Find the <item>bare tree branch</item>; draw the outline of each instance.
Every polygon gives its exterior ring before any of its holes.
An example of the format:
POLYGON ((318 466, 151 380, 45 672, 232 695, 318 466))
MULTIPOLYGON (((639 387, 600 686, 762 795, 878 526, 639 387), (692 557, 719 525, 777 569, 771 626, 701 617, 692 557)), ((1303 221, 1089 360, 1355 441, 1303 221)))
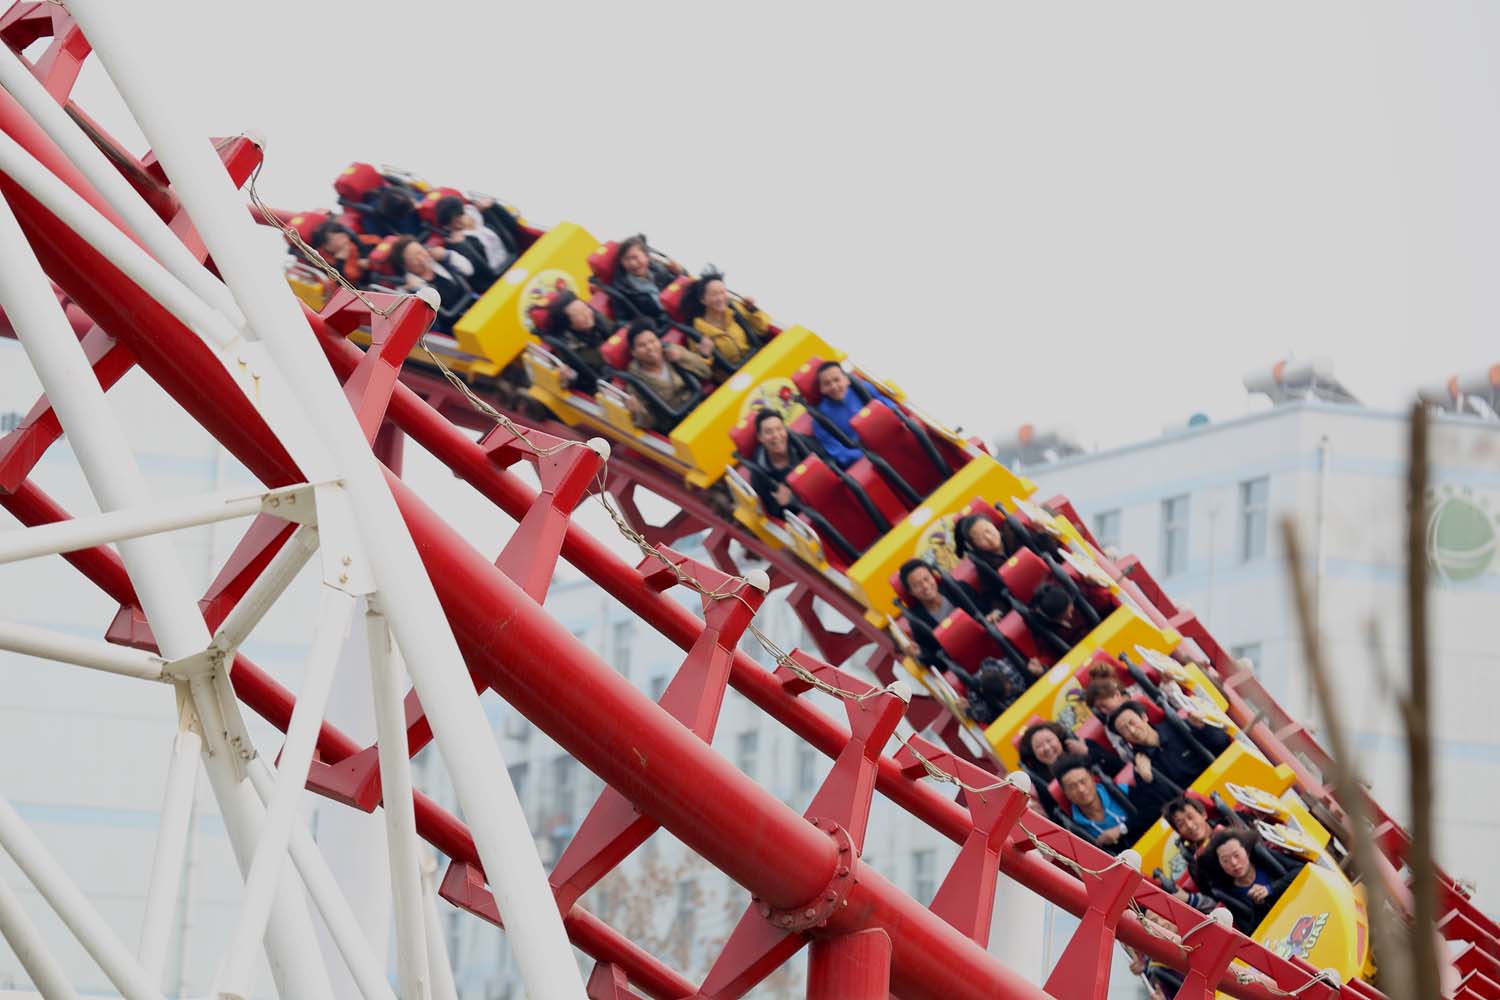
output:
POLYGON ((1384 639, 1380 629, 1378 619, 1373 615, 1366 620, 1365 635, 1371 665, 1375 676, 1379 694, 1396 702, 1400 693, 1394 681, 1394 675, 1387 660, 1383 646, 1384 639))
POLYGON ((1342 805, 1349 817, 1350 835, 1347 842, 1355 875, 1364 884, 1372 942, 1382 966, 1381 979, 1385 992, 1390 996, 1415 998, 1422 995, 1411 992, 1410 959, 1398 928, 1393 924, 1384 883, 1376 874, 1376 846, 1371 835, 1364 791, 1356 775, 1352 749, 1346 735, 1335 694, 1333 681, 1324 661, 1320 635, 1317 630, 1311 592, 1303 568, 1302 553, 1296 523, 1290 515, 1281 522, 1286 557, 1304 655, 1304 660, 1323 719, 1334 762, 1332 781, 1342 805))
POLYGON ((1428 412, 1422 403, 1412 406, 1408 486, 1407 576, 1410 691, 1402 705, 1409 761, 1411 843, 1408 864, 1412 875, 1413 913, 1413 997, 1436 998, 1441 995, 1439 963, 1435 938, 1436 912, 1432 799, 1434 782, 1430 722, 1430 666, 1428 654, 1427 568, 1425 503, 1428 459, 1428 412))

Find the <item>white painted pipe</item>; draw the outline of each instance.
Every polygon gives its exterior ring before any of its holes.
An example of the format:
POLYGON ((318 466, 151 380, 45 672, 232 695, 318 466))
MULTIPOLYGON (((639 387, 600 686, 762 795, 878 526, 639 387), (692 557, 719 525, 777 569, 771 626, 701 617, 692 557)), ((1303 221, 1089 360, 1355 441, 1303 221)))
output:
POLYGON ((212 495, 165 501, 152 501, 146 505, 32 527, 13 529, 0 533, 0 564, 89 548, 261 513, 261 496, 246 497, 241 493, 212 495))
POLYGON ((10 93, 120 216, 145 246, 168 271, 206 303, 221 313, 232 327, 243 327, 243 316, 225 285, 198 261, 171 229, 147 204, 113 164, 57 102, 24 63, 19 54, 6 49, 0 52, 0 86, 10 93))
POLYGON ((0 132, 0 169, 56 216, 191 330, 220 349, 239 340, 239 334, 224 316, 201 299, 87 201, 50 171, 8 135, 0 132))
POLYGON ((435 856, 427 849, 422 860, 422 908, 431 983, 431 1000, 458 1000, 457 990, 436 904, 437 894, 437 865, 435 856))
POLYGON ((0 797, 0 844, 58 915, 125 1000, 161 1000, 162 995, 140 964, 123 944, 5 798, 0 797))
POLYGON ((390 869, 401 991, 405 1000, 432 1000, 424 926, 420 860, 415 823, 402 679, 392 647, 391 637, 385 618, 373 608, 366 614, 366 621, 377 730, 377 740, 390 869))
POLYGON ((327 446, 350 497, 355 521, 398 646, 413 654, 407 666, 443 756, 511 940, 528 996, 535 1000, 583 1000, 583 983, 528 825, 448 624, 380 469, 333 374, 309 333, 302 312, 274 261, 258 252, 253 222, 204 135, 184 120, 183 108, 171 99, 174 89, 192 84, 176 77, 170 61, 152 62, 144 24, 111 0, 70 0, 69 6, 141 126, 225 281, 310 419, 310 430, 327 446))
MULTIPOLYGON (((292 861, 364 1000, 397 1000, 385 975, 385 963, 378 958, 363 932, 359 921, 311 834, 301 823, 293 825, 290 849, 292 861)), ((269 802, 274 788, 274 780, 263 762, 256 760, 249 769, 249 776, 262 802, 269 802)))
POLYGON ((305 565, 318 546, 318 529, 310 525, 304 525, 298 529, 250 586, 221 623, 214 637, 214 646, 226 652, 232 652, 241 645, 305 565))
POLYGON ((100 641, 85 639, 18 623, 0 623, 0 649, 131 677, 150 680, 162 680, 166 660, 147 652, 100 641))
POLYGON ((193 933, 195 929, 195 894, 199 863, 199 847, 202 830, 200 823, 200 799, 196 792, 189 805, 189 817, 188 838, 183 866, 181 893, 182 904, 180 912, 174 960, 175 974, 173 987, 167 992, 180 997, 184 995, 189 971, 187 958, 191 953, 190 948, 194 943, 193 933))
MULTIPOLYGON (((0 302, 49 397, 100 509, 106 512, 148 507, 153 501, 126 438, 44 274, 7 201, 0 201, 0 302)), ((184 659, 209 647, 209 635, 170 540, 156 534, 120 542, 120 553, 165 659, 184 659)), ((284 996, 330 997, 331 990, 313 937, 311 920, 300 897, 284 891, 278 898, 278 918, 267 937, 268 951, 279 989, 284 996)), ((206 758, 211 776, 221 767, 231 769, 215 783, 215 793, 236 851, 247 857, 260 806, 248 786, 239 786, 230 763, 231 750, 222 725, 204 729, 210 752, 206 758), (250 793, 247 809, 242 793, 250 793)), ((204 720, 220 717, 209 685, 191 685, 195 707, 204 720)))
POLYGON ((193 809, 193 805, 202 741, 198 734, 190 729, 179 729, 173 741, 151 870, 138 950, 141 963, 153 983, 162 983, 173 918, 176 912, 193 809))
POLYGON ((78 1000, 78 996, 69 981, 60 963, 48 949, 41 935, 25 911, 20 899, 4 879, 0 879, 0 935, 7 943, 41 997, 51 1000, 78 1000))
MULTIPOLYGON (((295 871, 285 869, 281 874, 279 890, 265 937, 266 952, 278 997, 316 1000, 333 1000, 333 993, 321 955, 316 945, 314 925, 295 871)), ((262 836, 266 810, 250 781, 237 779, 229 754, 225 751, 206 755, 203 759, 242 876, 248 876, 256 847, 262 836)), ((216 952, 222 950, 222 942, 215 941, 216 952)), ((252 761, 246 771, 253 772, 256 762, 252 761)))
POLYGON ((318 623, 304 678, 288 728, 266 817, 246 880, 239 918, 215 980, 213 995, 242 998, 250 996, 253 960, 270 918, 275 889, 283 869, 293 825, 301 822, 297 807, 303 793, 341 649, 349 630, 356 600, 351 594, 325 586, 320 604, 318 623))

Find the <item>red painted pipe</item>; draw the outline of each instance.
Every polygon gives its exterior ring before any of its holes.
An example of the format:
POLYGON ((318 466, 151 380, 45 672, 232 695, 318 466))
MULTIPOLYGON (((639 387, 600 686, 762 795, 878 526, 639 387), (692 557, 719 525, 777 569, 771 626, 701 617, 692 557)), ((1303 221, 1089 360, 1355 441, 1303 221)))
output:
POLYGON ((890 992, 889 973, 890 939, 882 930, 872 929, 851 934, 821 939, 813 943, 810 949, 806 993, 808 1000, 886 1000, 890 992))

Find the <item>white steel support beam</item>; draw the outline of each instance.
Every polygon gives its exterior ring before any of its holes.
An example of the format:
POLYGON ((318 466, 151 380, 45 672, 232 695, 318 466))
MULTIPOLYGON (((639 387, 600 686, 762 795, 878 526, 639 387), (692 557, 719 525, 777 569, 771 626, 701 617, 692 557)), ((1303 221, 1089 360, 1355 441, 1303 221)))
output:
POLYGON ((161 1000, 162 994, 136 959, 114 934, 108 925, 5 798, 0 797, 0 845, 47 901, 125 1000, 161 1000))
MULTIPOLYGON (((308 830, 300 823, 293 826, 290 846, 293 863, 364 1000, 396 1000, 396 996, 385 976, 385 963, 378 959, 363 931, 359 920, 340 888, 326 860, 308 830)), ((275 781, 263 763, 257 759, 249 769, 250 779, 262 801, 269 804, 275 781)))
POLYGON ((37 79, 19 55, 0 45, 0 85, 13 96, 92 185, 109 202, 144 245, 169 272, 206 303, 223 315, 231 327, 243 327, 243 316, 225 285, 198 261, 171 229, 145 202, 114 165, 37 79))
POLYGON ((371 606, 366 617, 368 643, 377 729, 377 741, 391 878, 401 991, 406 1000, 432 1000, 424 924, 421 876, 404 705, 404 687, 385 617, 371 606))
POLYGON ((24 910, 21 900, 4 880, 0 878, 0 937, 6 941, 40 995, 51 1000, 78 1000, 77 995, 58 961, 47 948, 40 934, 24 910))
MULTIPOLYGON (((266 952, 278 995, 284 999, 308 997, 312 1000, 332 1000, 333 994, 322 958, 316 947, 314 925, 294 871, 281 872, 275 906, 265 937, 266 952)), ((204 767, 213 788, 242 876, 247 879, 256 846, 262 835, 266 810, 250 781, 239 778, 227 753, 218 752, 204 755, 204 767)), ((256 762, 252 761, 247 769, 253 771, 256 762)))
POLYGON ((112 510, 98 515, 71 519, 35 527, 11 529, 0 534, 0 564, 73 551, 274 511, 284 515, 305 510, 310 517, 313 507, 312 490, 304 485, 255 495, 228 492, 169 501, 157 501, 138 507, 112 510))
POLYGON ((214 981, 213 995, 238 999, 250 997, 253 959, 270 917, 275 888, 283 869, 293 825, 300 822, 297 806, 303 793, 342 645, 348 634, 357 598, 344 592, 324 586, 316 634, 308 658, 306 674, 291 717, 266 818, 245 883, 245 895, 236 927, 214 981))
POLYGON ((125 676, 162 681, 168 663, 160 657, 147 652, 100 641, 85 639, 18 623, 0 623, 0 649, 125 676))
MULTIPOLYGON (((0 302, 49 397, 101 511, 149 507, 152 499, 121 427, 8 203, 0 198, 0 302)), ((164 658, 186 659, 208 649, 209 635, 170 540, 156 534, 122 541, 120 553, 164 658)), ((278 896, 278 916, 267 935, 267 952, 282 995, 322 999, 332 994, 314 938, 311 919, 292 879, 278 896)), ((219 724, 205 730, 210 776, 220 767, 230 770, 213 784, 236 854, 248 859, 261 808, 252 790, 235 777, 221 708, 207 685, 191 684, 195 706, 201 720, 215 719, 219 724)))
MULTIPOLYGON (((161 986, 173 921, 176 912, 190 828, 193 818, 193 805, 202 741, 198 733, 189 727, 180 728, 173 741, 151 871, 138 951, 141 962, 152 982, 161 986)), ((188 704, 182 704, 179 711, 188 712, 188 704)))
POLYGON ((311 525, 305 525, 295 532, 282 551, 277 554, 250 586, 221 623, 213 639, 213 646, 227 654, 232 654, 244 641, 297 575, 317 548, 319 536, 318 529, 311 525))
POLYGON ((210 145, 172 96, 189 82, 178 78, 170 61, 153 61, 144 23, 111 0, 70 0, 69 6, 151 144, 204 243, 246 317, 309 418, 310 430, 327 449, 348 492, 355 521, 398 646, 411 654, 408 669, 443 756, 510 937, 527 993, 533 1000, 583 1000, 583 983, 524 815, 448 624, 388 487, 339 384, 309 334, 302 312, 274 261, 258 251, 253 221, 210 145))
POLYGON ((457 990, 436 906, 437 892, 437 861, 430 849, 424 851, 422 866, 422 910, 430 974, 432 1000, 458 1000, 457 990))
POLYGON ((189 329, 217 348, 225 348, 240 339, 240 334, 223 315, 202 300, 88 202, 7 135, 0 133, 0 169, 143 289, 189 329))

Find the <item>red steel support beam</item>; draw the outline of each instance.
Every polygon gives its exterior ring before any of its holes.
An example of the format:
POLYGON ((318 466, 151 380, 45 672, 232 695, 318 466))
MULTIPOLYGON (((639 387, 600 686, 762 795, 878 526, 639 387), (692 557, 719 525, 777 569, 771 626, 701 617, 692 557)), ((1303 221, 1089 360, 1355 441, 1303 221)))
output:
POLYGON ((890 992, 890 974, 891 940, 883 930, 871 929, 852 934, 816 940, 810 948, 806 995, 809 1000, 886 1000, 890 992))

